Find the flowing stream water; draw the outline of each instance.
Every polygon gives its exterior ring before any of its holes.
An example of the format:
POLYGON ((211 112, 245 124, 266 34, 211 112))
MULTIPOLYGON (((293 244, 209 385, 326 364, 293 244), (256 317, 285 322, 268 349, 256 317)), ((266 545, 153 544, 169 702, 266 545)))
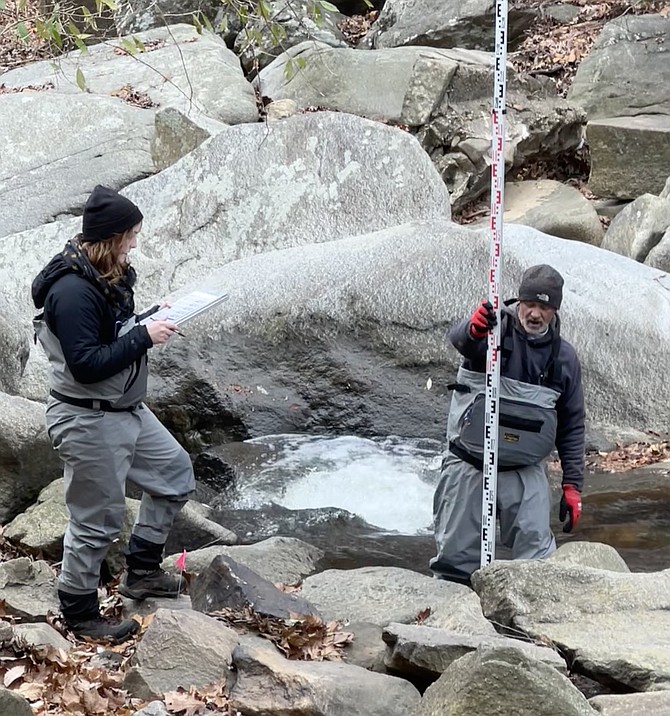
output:
MULTIPOLYGON (((235 474, 234 483, 209 501, 223 512, 222 521, 248 542, 275 534, 302 538, 325 549, 324 567, 349 568, 374 564, 399 566, 425 573, 434 548, 431 527, 433 490, 438 479, 442 446, 438 441, 394 438, 375 439, 277 434, 223 447, 235 474)), ((670 467, 667 463, 616 474, 589 472, 585 479, 583 515, 575 534, 564 536, 554 508, 552 523, 559 544, 571 539, 605 542, 617 549, 633 571, 650 571, 670 567, 670 467)), ((558 501, 560 475, 550 477, 558 501)), ((503 547, 496 552, 501 559, 510 556, 503 547)))

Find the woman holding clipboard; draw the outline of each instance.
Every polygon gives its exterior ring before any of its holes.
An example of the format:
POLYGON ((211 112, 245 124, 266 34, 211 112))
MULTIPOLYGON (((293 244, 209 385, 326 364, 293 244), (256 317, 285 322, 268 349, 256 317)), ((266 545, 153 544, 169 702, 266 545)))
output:
POLYGON ((133 286, 137 277, 127 255, 135 248, 143 217, 137 205, 111 189, 97 185, 86 202, 81 233, 67 243, 34 280, 32 287, 33 304, 42 311, 34 320, 35 332, 49 359, 51 391, 45 414, 49 436, 64 464, 65 500, 69 515, 58 591, 63 617, 75 636, 118 643, 130 637, 140 627, 136 621, 107 619, 100 616, 97 590, 102 562, 112 542, 118 537, 124 520, 126 480, 131 480, 144 491, 126 554, 127 567, 118 590, 130 598, 175 597, 183 590, 179 579, 160 570, 164 546, 174 519, 196 487, 190 457, 144 403, 147 389, 147 350, 166 343, 178 327, 166 318, 142 323, 148 317, 135 315, 133 286))

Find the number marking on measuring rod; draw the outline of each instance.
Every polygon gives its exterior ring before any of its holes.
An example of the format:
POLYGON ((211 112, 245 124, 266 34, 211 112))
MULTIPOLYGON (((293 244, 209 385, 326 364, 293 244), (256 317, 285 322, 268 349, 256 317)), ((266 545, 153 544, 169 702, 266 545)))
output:
POLYGON ((505 120, 508 0, 496 0, 494 87, 492 113, 491 212, 491 223, 490 264, 488 280, 489 298, 498 319, 494 330, 489 334, 486 367, 486 388, 484 442, 481 548, 481 567, 491 563, 495 556, 497 483, 498 473, 498 441, 499 417, 501 312, 500 291, 502 254, 505 166, 504 154, 505 134, 505 120))

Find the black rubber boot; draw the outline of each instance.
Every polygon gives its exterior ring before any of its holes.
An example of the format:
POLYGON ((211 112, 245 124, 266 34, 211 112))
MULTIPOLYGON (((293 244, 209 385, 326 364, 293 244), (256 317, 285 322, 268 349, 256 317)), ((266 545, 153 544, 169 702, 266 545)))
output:
POLYGON ((139 631, 140 624, 133 620, 121 620, 103 617, 99 611, 97 592, 82 594, 73 594, 59 590, 58 593, 65 622, 75 636, 108 643, 117 644, 127 640, 139 631))
POLYGON ((118 590, 120 594, 129 598, 140 600, 152 597, 160 597, 175 598, 184 591, 184 582, 180 577, 172 576, 159 567, 162 560, 164 545, 151 542, 132 534, 129 541, 128 549, 126 553, 127 572, 123 575, 118 590))
POLYGON ((154 570, 129 570, 124 573, 117 591, 124 596, 138 600, 142 600, 152 597, 158 597, 177 598, 180 593, 184 593, 185 582, 180 576, 174 576, 159 568, 154 570))

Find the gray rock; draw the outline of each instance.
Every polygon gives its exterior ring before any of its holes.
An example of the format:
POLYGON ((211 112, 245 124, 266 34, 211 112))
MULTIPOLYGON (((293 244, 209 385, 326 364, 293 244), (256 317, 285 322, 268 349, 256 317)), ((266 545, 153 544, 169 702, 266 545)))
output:
MULTIPOLYGON (((312 42, 305 42, 287 51, 260 73, 257 83, 263 94, 275 100, 292 98, 300 107, 317 106, 418 128, 417 137, 436 165, 449 189, 453 207, 459 207, 488 189, 490 174, 490 101, 493 54, 473 50, 402 47, 363 52, 359 50, 331 48, 312 42), (303 61, 304 67, 289 82, 286 71, 287 64, 303 61)), ((520 165, 539 154, 551 156, 576 147, 582 140, 585 117, 582 110, 557 97, 545 84, 528 76, 518 75, 510 68, 508 72, 506 160, 509 166, 520 165)))
MULTIPOLYGON (((0 207, 0 237, 52 221, 60 214, 80 211, 88 195, 95 185, 101 183, 117 189, 131 182, 149 175, 153 170, 149 149, 153 128, 153 114, 147 110, 125 104, 111 97, 92 96, 81 92, 68 96, 49 90, 38 92, 21 92, 0 95, 0 121, 7 134, 6 146, 0 157, 0 193, 4 197, 0 207), (19 116, 23 118, 19 123, 11 119, 19 116), (69 177, 67 183, 62 181, 63 176, 69 177)), ((1 75, 0 84, 5 83, 5 75, 1 75)))
POLYGON ((114 23, 119 36, 141 33, 154 28, 181 23, 192 24, 194 16, 201 20, 203 16, 212 21, 215 17, 220 4, 214 0, 119 0, 114 11, 114 23))
POLYGON ((156 170, 162 171, 202 144, 205 140, 226 129, 228 125, 195 112, 188 115, 173 107, 167 107, 156 112, 155 119, 155 134, 151 144, 151 154, 156 170))
POLYGON ((581 7, 565 3, 545 6, 542 10, 544 17, 548 18, 560 24, 570 24, 579 17, 581 11, 581 7))
MULTIPOLYGON (((434 0, 417 0, 410 2, 403 0, 386 0, 378 18, 361 44, 378 48, 385 48, 412 45, 446 48, 462 48, 493 51, 494 47, 495 7, 493 0, 465 0, 459 3, 444 3, 434 0)), ((537 17, 537 10, 516 5, 508 12, 508 44, 513 49, 537 17)))
MULTIPOLYGON (((256 122, 258 118, 255 95, 251 84, 245 79, 237 58, 216 35, 206 30, 199 34, 192 25, 180 24, 147 31, 136 35, 146 48, 145 52, 132 56, 116 48, 123 48, 121 38, 90 46, 85 54, 77 50, 60 57, 56 66, 49 60, 26 65, 0 75, 0 82, 9 87, 23 87, 51 82, 59 93, 82 95, 74 79, 77 68, 82 70, 89 93, 107 96, 117 93, 127 86, 149 98, 156 106, 145 111, 149 118, 149 124, 153 127, 153 114, 157 107, 176 107, 188 115, 194 110, 226 124, 256 122)), ((122 107, 129 107, 118 97, 114 100, 122 107)), ((83 121, 75 119, 73 127, 79 127, 83 121)), ((106 119, 102 113, 99 120, 106 119)))
MULTIPOLYGON (((338 24, 346 18, 341 14, 322 6, 318 8, 319 17, 315 17, 315 5, 305 0, 273 0, 268 4, 272 8, 269 19, 259 18, 243 27, 236 37, 234 47, 245 70, 252 76, 269 64, 286 50, 308 40, 334 47, 348 47, 338 24)), ((302 68, 297 64, 289 75, 298 75, 302 68)))
POLYGON ((57 597, 56 576, 46 561, 32 561, 27 558, 24 557, 0 563, 0 597, 8 614, 20 616, 27 621, 45 621, 49 612, 56 613, 61 609, 57 597))
POLYGON ((12 623, 8 622, 4 620, 0 620, 0 644, 4 644, 12 639, 14 635, 14 631, 12 623))
POLYGON ((158 597, 160 598, 151 597, 141 601, 127 598, 121 597, 123 607, 122 608, 124 618, 131 618, 136 615, 145 616, 156 613, 159 609, 164 609, 174 611, 192 610, 191 600, 189 594, 181 594, 177 597, 158 597))
POLYGON ((589 699, 589 703, 603 716, 629 716, 633 713, 637 716, 667 716, 670 712, 670 692, 664 691, 662 692, 601 695, 589 699))
POLYGON ((603 216, 612 219, 631 202, 626 200, 610 199, 591 199, 591 203, 595 209, 599 216, 603 216))
POLYGON ((8 689, 0 688, 0 712, 4 716, 33 716, 34 713, 29 702, 20 695, 8 689))
POLYGON ((211 564, 192 581, 189 589, 192 605, 195 610, 210 613, 223 609, 241 610, 246 607, 251 607, 257 614, 282 619, 293 619, 311 615, 320 616, 316 608, 300 595, 281 591, 268 581, 264 579, 245 566, 238 563, 227 555, 218 555, 211 564))
POLYGON ((629 688, 640 691, 670 688, 670 652, 667 647, 667 634, 670 627, 670 571, 637 574, 617 572, 546 561, 517 561, 513 562, 496 562, 473 574, 473 585, 480 597, 484 614, 494 621, 521 629, 531 637, 551 641, 570 657, 574 670, 596 679, 619 683, 629 688))
MULTIPOLYGON (((301 540, 287 537, 272 537, 254 544, 228 547, 213 546, 189 552, 186 561, 187 571, 199 573, 205 570, 218 555, 227 555, 252 570, 265 579, 273 583, 293 584, 315 571, 323 554, 321 550, 301 540)), ((164 559, 163 568, 175 572, 174 562, 179 555, 175 554, 164 559)))
POLYGON ((386 653, 386 646, 382 638, 383 629, 379 625, 366 622, 350 622, 344 627, 345 631, 353 634, 353 640, 346 644, 343 650, 343 659, 346 663, 364 668, 377 673, 386 673, 385 657, 386 653))
POLYGON ((73 644, 62 636, 58 631, 48 624, 44 623, 21 623, 14 625, 14 635, 21 639, 27 644, 37 647, 44 646, 62 650, 66 652, 72 650, 73 644))
POLYGON ((44 415, 44 406, 17 396, 10 396, 0 392, 0 523, 6 524, 36 499, 41 489, 62 474, 62 464, 52 448, 46 430, 44 415))
POLYGON ((561 182, 550 180, 537 180, 533 181, 511 182, 505 185, 505 204, 504 221, 533 227, 547 234, 563 238, 581 241, 599 246, 603 238, 603 229, 596 211, 580 191, 561 182))
POLYGON ((670 177, 668 177, 665 182, 664 188, 663 189, 660 194, 660 198, 669 199, 670 199, 670 177))
POLYGON ((666 271, 670 270, 670 226, 669 226, 657 244, 651 248, 645 260, 645 264, 666 271))
MULTIPOLYGON (((19 382, 29 358, 30 350, 30 335, 27 325, 15 322, 12 317, 12 306, 7 304, 4 298, 0 297, 0 392, 13 395, 19 392, 19 382)), ((6 400, 7 398, 0 396, 0 400, 6 400)))
POLYGON ((202 686, 223 681, 227 678, 233 651, 239 639, 235 631, 214 619, 194 611, 174 611, 159 609, 139 644, 131 661, 132 667, 126 672, 124 687, 134 697, 149 700, 159 698, 162 693, 182 687, 188 690, 190 686, 202 686))
POLYGON ((542 645, 501 636, 483 635, 471 635, 419 625, 390 624, 383 630, 383 638, 388 647, 385 662, 388 669, 408 677, 418 677, 435 681, 454 661, 479 648, 494 648, 509 647, 518 649, 530 658, 540 661, 566 675, 567 669, 565 661, 555 650, 542 645))
POLYGON ((604 118, 590 121, 586 128, 591 160, 591 169, 588 188, 596 195, 624 199, 633 199, 645 193, 658 194, 662 191, 670 162, 670 106, 667 115, 640 115, 633 117, 604 118))
POLYGON ((169 716, 169 713, 165 704, 161 701, 152 701, 143 708, 138 711, 134 712, 133 716, 169 716))
POLYGON ((364 707, 366 716, 406 716, 420 700, 419 692, 407 681, 382 674, 374 673, 353 665, 325 661, 321 662, 289 661, 275 651, 247 646, 240 646, 233 652, 233 662, 238 675, 230 694, 231 708, 248 716, 261 716, 272 713, 280 713, 286 716, 326 716, 330 714, 359 714, 364 707))
MULTIPOLYGON (((13 542, 34 553, 55 561, 62 559, 63 540, 68 520, 68 516, 64 500, 63 479, 59 478, 47 485, 40 493, 35 504, 31 506, 24 512, 17 515, 6 527, 5 536, 13 542)), ((139 502, 127 499, 127 507, 119 540, 112 544, 106 558, 112 572, 119 572, 125 564, 124 551, 139 508, 139 502)))
POLYGON ((661 240, 664 233, 670 225, 670 202, 666 200, 650 194, 644 194, 626 206, 612 221, 606 233, 602 243, 602 248, 624 255, 641 262, 647 262, 650 253, 661 240))
POLYGON ((595 542, 572 541, 562 545, 548 557, 548 561, 612 571, 617 572, 630 572, 628 565, 615 549, 609 545, 595 542))
POLYGON ((419 707, 412 712, 412 716, 459 716, 463 714, 485 714, 489 716, 570 716, 595 716, 596 712, 591 708, 586 699, 568 679, 550 666, 528 656, 518 649, 509 647, 484 647, 466 655, 455 661, 425 693, 419 707))
POLYGON ((467 633, 496 633, 492 625, 484 619, 476 595, 467 587, 421 575, 404 569, 392 567, 366 567, 350 570, 328 570, 304 579, 302 594, 319 609, 326 621, 343 620, 368 623, 385 626, 391 622, 414 623, 421 612, 429 609, 430 615, 424 620, 425 624, 467 633))
POLYGON ((298 105, 293 99, 283 99, 271 102, 265 107, 266 113, 266 120, 269 122, 287 118, 294 115, 298 112, 298 105))
POLYGON ((587 110, 589 120, 608 117, 631 116, 642 114, 670 114, 670 97, 666 91, 670 81, 670 63, 667 56, 670 51, 670 18, 659 15, 626 15, 607 23, 588 54, 580 64, 567 98, 587 110))

